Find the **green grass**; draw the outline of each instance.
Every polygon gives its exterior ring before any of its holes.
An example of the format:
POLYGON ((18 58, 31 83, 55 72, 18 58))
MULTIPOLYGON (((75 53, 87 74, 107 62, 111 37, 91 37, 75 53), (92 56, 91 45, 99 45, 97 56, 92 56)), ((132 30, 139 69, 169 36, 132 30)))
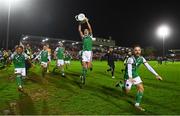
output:
MULTIPOLYGON (((28 75, 30 79, 25 81, 24 83, 27 94, 18 93, 16 83, 14 78, 9 79, 9 77, 14 77, 13 72, 13 66, 2 70, 0 70, 0 114, 3 114, 3 110, 10 109, 13 114, 58 114, 71 115, 69 114, 78 115, 84 115, 88 114, 99 115, 133 114, 133 115, 138 114, 180 114, 180 99, 178 98, 180 95, 180 63, 177 62, 173 64, 171 63, 161 65, 157 65, 156 62, 150 62, 154 69, 162 76, 164 80, 160 81, 156 80, 154 76, 147 70, 146 71, 143 65, 140 69, 140 74, 143 81, 145 90, 142 102, 142 106, 147 110, 145 112, 141 112, 134 109, 133 105, 135 97, 136 92, 136 88, 134 86, 129 95, 124 95, 121 90, 121 89, 114 87, 115 84, 120 78, 122 81, 123 75, 120 70, 124 67, 122 62, 116 62, 116 70, 115 74, 116 78, 112 79, 110 74, 104 72, 108 67, 106 62, 102 62, 96 61, 93 63, 94 67, 93 71, 88 73, 85 87, 81 85, 79 76, 81 72, 80 62, 75 62, 75 60, 66 72, 66 78, 62 78, 59 74, 52 74, 50 73, 46 75, 46 79, 41 77, 40 69, 39 65, 33 67, 28 75), (14 106, 12 105, 14 102, 14 106)), ((54 63, 53 63, 50 70, 52 70, 54 63)))

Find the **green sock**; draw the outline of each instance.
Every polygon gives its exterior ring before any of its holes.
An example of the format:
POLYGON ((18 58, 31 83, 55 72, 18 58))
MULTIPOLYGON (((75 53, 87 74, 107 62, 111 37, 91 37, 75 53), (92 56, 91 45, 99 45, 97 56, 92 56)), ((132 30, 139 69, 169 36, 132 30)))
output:
POLYGON ((87 69, 83 67, 82 72, 82 76, 86 77, 87 69))
POLYGON ((16 78, 16 80, 18 87, 21 86, 22 86, 22 80, 21 75, 17 75, 16 78))
POLYGON ((125 88, 125 83, 124 83, 120 81, 119 83, 119 87, 123 89, 125 88))
POLYGON ((136 99, 135 102, 136 104, 140 104, 141 101, 143 96, 143 92, 138 91, 136 95, 136 99))
POLYGON ((57 68, 58 67, 54 67, 53 70, 53 74, 57 68))

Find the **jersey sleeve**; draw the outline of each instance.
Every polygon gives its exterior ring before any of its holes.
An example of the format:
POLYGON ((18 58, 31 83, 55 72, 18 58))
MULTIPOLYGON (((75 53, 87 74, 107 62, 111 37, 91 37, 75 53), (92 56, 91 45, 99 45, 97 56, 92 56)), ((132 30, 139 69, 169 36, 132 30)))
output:
POLYGON ((132 78, 132 69, 133 59, 131 57, 127 59, 127 63, 128 75, 129 78, 132 78))
POLYGON ((132 78, 132 64, 127 64, 128 72, 128 77, 131 78, 132 78))
POLYGON ((143 57, 142 56, 143 60, 143 63, 147 63, 146 59, 143 57))
POLYGON ((127 59, 127 64, 133 64, 133 57, 132 59, 131 57, 127 59))
POLYGON ((30 59, 30 56, 29 56, 25 53, 22 54, 25 56, 25 59, 30 59))
POLYGON ((56 53, 58 50, 58 46, 55 50, 56 53))
POLYGON ((93 34, 90 34, 90 37, 93 38, 93 34))
POLYGON ((34 58, 37 59, 41 56, 42 51, 34 58))
POLYGON ((16 53, 14 52, 10 57, 10 58, 8 59, 13 60, 16 53))
POLYGON ((158 76, 158 74, 156 72, 149 64, 145 59, 146 58, 143 58, 143 62, 146 68, 152 73, 156 76, 158 76))

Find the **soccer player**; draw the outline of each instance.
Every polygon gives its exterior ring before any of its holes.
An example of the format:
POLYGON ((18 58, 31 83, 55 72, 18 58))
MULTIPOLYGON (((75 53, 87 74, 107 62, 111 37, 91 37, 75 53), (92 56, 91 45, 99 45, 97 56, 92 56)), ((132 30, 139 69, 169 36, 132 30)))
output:
POLYGON ((83 66, 82 70, 82 74, 81 78, 82 84, 85 84, 85 80, 87 71, 92 65, 91 66, 92 56, 92 29, 90 24, 87 18, 86 17, 85 21, 87 24, 88 28, 84 29, 83 33, 82 31, 81 24, 79 24, 79 32, 83 42, 83 46, 82 59, 82 66, 83 64, 82 68, 83 66))
POLYGON ((27 59, 28 59, 27 53, 26 55, 23 51, 23 47, 22 46, 18 46, 17 45, 16 50, 11 56, 12 61, 13 59, 14 68, 15 66, 16 81, 18 86, 18 90, 22 92, 23 92, 23 88, 22 79, 23 75, 25 78, 26 74, 25 61, 27 59))
POLYGON ((108 63, 109 69, 107 69, 107 72, 111 71, 112 77, 113 78, 115 78, 114 74, 115 66, 115 60, 116 60, 113 50, 113 48, 109 48, 109 50, 107 54, 104 55, 107 57, 107 61, 108 63))
MULTIPOLYGON (((25 47, 24 45, 24 51, 28 56, 31 60, 32 54, 32 50, 29 44, 28 43, 25 47)), ((28 58, 25 62, 26 69, 26 73, 27 75, 29 70, 32 66, 32 65, 29 59, 28 58)), ((21 42, 21 44, 22 44, 22 43, 21 42)))
MULTIPOLYGON (((155 71, 147 62, 143 56, 141 56, 141 47, 137 45, 135 46, 134 46, 133 50, 133 54, 132 56, 128 58, 126 67, 125 72, 124 78, 125 80, 124 87, 123 87, 126 93, 130 93, 129 92, 131 89, 132 85, 135 85, 137 89, 137 92, 135 102, 135 107, 140 110, 142 111, 146 111, 140 106, 140 103, 142 99, 144 90, 143 83, 138 73, 139 66, 142 64, 144 64, 147 69, 153 74, 156 76, 156 79, 161 80, 163 79, 155 72, 155 71)), ((121 86, 121 83, 120 84, 121 86)))
POLYGON ((64 52, 65 50, 62 43, 59 43, 58 47, 56 48, 54 54, 55 58, 57 61, 56 62, 56 66, 53 70, 54 73, 55 71, 55 69, 60 69, 61 71, 62 78, 63 77, 65 77, 64 68, 64 52))
POLYGON ((50 56, 49 55, 50 58, 47 60, 49 60, 47 66, 47 73, 49 73, 49 66, 51 62, 51 49, 50 50, 49 44, 45 45, 47 46, 47 50, 50 56))
POLYGON ((42 71, 42 77, 44 77, 46 72, 47 72, 47 69, 48 61, 50 61, 50 55, 47 50, 47 46, 45 44, 43 47, 43 50, 37 55, 33 61, 39 58, 40 58, 42 71))
POLYGON ((70 52, 69 54, 67 50, 65 53, 64 63, 65 61, 66 69, 68 69, 68 67, 70 64, 70 62, 72 58, 70 54, 70 52))

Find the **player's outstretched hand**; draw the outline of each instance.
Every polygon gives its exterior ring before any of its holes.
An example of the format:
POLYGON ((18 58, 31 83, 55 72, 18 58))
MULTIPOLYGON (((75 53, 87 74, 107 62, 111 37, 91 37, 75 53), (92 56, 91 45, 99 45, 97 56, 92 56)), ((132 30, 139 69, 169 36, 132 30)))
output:
POLYGON ((157 77, 156 75, 156 79, 161 80, 163 80, 162 77, 158 75, 157 77))

